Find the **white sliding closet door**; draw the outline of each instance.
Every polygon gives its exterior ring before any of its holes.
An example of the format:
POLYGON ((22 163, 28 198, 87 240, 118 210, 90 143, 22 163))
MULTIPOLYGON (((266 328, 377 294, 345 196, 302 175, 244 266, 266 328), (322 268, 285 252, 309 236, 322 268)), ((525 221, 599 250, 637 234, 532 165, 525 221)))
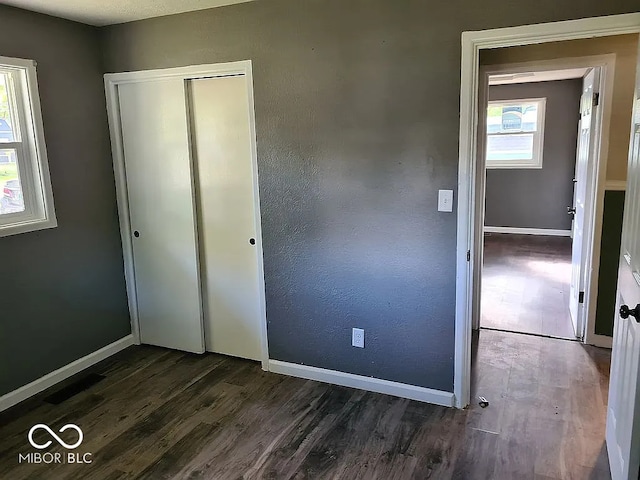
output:
POLYGON ((118 91, 133 250, 133 260, 141 343, 200 353, 204 352, 204 345, 192 169, 190 155, 188 120, 184 79, 168 79, 120 84, 118 91))
POLYGON ((253 160, 247 76, 230 76, 225 77, 194 79, 189 82, 190 107, 192 120, 192 141, 197 172, 200 244, 202 267, 206 349, 213 352, 257 360, 261 359, 261 282, 258 264, 257 232, 258 210, 254 188, 255 174, 253 160))

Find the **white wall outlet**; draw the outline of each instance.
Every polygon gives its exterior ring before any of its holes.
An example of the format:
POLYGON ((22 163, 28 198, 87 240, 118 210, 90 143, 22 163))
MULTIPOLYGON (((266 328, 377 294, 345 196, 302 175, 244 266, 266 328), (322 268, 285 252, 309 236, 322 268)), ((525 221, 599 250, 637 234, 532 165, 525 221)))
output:
POLYGON ((443 212, 453 212, 453 190, 439 190, 438 201, 438 211, 443 212))
POLYGON ((353 347, 364 348, 365 334, 364 330, 359 328, 353 328, 352 331, 352 345, 353 347))

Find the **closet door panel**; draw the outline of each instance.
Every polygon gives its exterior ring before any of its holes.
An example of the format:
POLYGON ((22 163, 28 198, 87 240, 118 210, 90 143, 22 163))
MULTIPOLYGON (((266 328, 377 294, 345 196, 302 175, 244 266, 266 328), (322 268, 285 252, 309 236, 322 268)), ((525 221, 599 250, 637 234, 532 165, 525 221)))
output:
POLYGON ((261 287, 257 241, 259 213, 254 191, 255 170, 253 164, 247 78, 243 76, 193 79, 189 84, 193 139, 197 174, 200 241, 201 245, 206 349, 213 352, 257 360, 261 359, 261 287))
POLYGON ((182 79, 161 80, 121 84, 118 88, 133 248, 137 309, 142 343, 199 353, 204 352, 204 336, 202 318, 193 179, 185 85, 182 79))

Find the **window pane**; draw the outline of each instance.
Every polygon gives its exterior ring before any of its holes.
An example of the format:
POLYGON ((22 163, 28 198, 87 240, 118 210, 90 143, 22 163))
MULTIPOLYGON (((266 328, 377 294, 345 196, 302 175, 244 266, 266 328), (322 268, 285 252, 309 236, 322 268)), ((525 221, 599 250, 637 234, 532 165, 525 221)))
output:
POLYGON ((13 149, 0 149, 0 192, 2 196, 0 198, 0 214, 18 213, 25 211, 22 188, 19 176, 16 151, 13 149))
POLYGON ((13 128, 14 123, 12 120, 11 103, 9 100, 10 89, 8 88, 9 84, 9 78, 7 74, 0 74, 0 143, 14 142, 16 140, 13 128))
POLYGON ((487 143, 487 161, 500 161, 523 160, 533 160, 534 138, 534 134, 515 134, 513 135, 489 135, 487 143))
POLYGON ((487 115, 487 130, 488 134, 497 133, 525 132, 533 132, 537 131, 538 113, 538 102, 524 102, 519 104, 511 104, 503 105, 494 103, 489 105, 487 115))

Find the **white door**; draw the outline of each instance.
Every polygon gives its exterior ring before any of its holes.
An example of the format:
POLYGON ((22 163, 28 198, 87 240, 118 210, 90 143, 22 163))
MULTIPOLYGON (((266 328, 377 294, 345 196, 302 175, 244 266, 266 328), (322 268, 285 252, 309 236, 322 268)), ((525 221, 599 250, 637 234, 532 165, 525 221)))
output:
POLYGON ((184 81, 179 79, 120 84, 118 90, 133 248, 134 270, 141 343, 200 353, 204 352, 204 347, 193 193, 193 185, 184 81))
POLYGON ((570 312, 576 338, 583 336, 584 314, 584 294, 586 281, 584 268, 586 247, 583 232, 585 224, 585 209, 587 198, 590 165, 593 160, 594 145, 591 137, 596 128, 596 109, 594 99, 599 80, 598 69, 593 69, 584 77, 580 111, 581 115, 579 127, 579 133, 575 172, 574 205, 569 207, 574 217, 572 232, 573 241, 572 246, 572 269, 570 289, 570 312))
POLYGON ((618 280, 617 317, 615 321, 608 405, 606 441, 612 476, 612 480, 637 480, 640 476, 640 337, 640 165, 640 58, 639 56, 637 83, 634 111, 627 189, 625 205, 622 246, 618 280))
POLYGON ((255 188, 257 180, 253 158, 247 77, 243 76, 195 79, 189 82, 194 158, 197 170, 198 209, 205 315, 205 342, 208 351, 257 360, 261 359, 261 290, 263 286, 259 263, 258 233, 259 211, 255 188))

